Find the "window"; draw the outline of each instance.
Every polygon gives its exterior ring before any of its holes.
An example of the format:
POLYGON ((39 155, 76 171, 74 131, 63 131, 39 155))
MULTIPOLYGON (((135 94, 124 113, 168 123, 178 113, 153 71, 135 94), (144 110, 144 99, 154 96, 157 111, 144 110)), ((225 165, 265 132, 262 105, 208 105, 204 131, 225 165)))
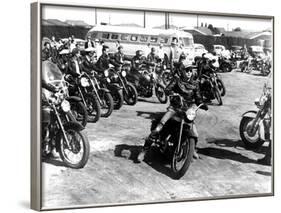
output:
POLYGON ((111 39, 115 39, 114 40, 118 39, 119 35, 117 34, 112 34, 111 37, 111 39))
POLYGON ((140 41, 143 42, 147 42, 148 38, 148 36, 140 36, 140 41))
POLYGON ((103 33, 102 36, 103 39, 109 39, 110 34, 108 33, 103 33))
POLYGON ((168 38, 160 37, 160 43, 167 43, 168 42, 168 38))
POLYGON ((139 36, 133 35, 131 37, 131 41, 137 41, 138 37, 139 36))
POLYGON ((155 43, 157 42, 157 37, 151 37, 150 40, 150 42, 155 43))
POLYGON ((121 40, 128 40, 129 35, 125 34, 121 35, 121 40))

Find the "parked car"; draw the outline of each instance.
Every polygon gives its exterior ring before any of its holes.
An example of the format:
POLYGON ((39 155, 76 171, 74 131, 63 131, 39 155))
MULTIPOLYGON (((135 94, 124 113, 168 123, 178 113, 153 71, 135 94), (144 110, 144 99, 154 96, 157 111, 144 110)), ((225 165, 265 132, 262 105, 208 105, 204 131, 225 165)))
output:
POLYGON ((194 56, 196 57, 200 56, 199 57, 203 56, 201 55, 208 52, 205 48, 204 45, 197 43, 195 43, 194 46, 195 52, 194 56))
POLYGON ((218 56, 222 56, 226 58, 226 59, 230 59, 231 58, 231 54, 230 51, 225 48, 225 46, 216 44, 217 45, 213 45, 213 54, 217 55, 218 56))

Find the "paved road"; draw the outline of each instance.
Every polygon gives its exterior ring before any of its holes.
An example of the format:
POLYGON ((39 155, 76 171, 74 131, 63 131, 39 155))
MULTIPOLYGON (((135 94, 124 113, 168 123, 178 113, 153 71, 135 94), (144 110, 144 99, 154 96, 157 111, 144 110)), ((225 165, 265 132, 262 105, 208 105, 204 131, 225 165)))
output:
POLYGON ((151 120, 160 112, 165 112, 167 105, 160 104, 155 97, 139 101, 134 107, 125 105, 118 111, 114 111, 110 118, 102 119, 97 123, 88 124, 86 130, 91 146, 90 158, 85 168, 78 170, 65 168, 59 160, 53 160, 43 164, 43 207, 86 205, 94 204, 99 205, 117 203, 152 202, 180 199, 209 198, 224 196, 233 196, 271 192, 271 185, 272 167, 257 164, 256 159, 263 157, 267 144, 259 150, 253 151, 245 150, 239 136, 238 128, 242 113, 255 107, 253 103, 255 99, 260 96, 266 78, 233 71, 229 73, 223 73, 222 78, 225 83, 227 92, 223 100, 223 106, 210 105, 207 112, 200 110, 196 122, 199 134, 198 151, 201 158, 193 162, 185 176, 178 180, 172 180, 169 166, 169 162, 152 150, 147 156, 145 161, 141 163, 136 163, 136 158, 144 142, 144 138, 149 134, 151 120))

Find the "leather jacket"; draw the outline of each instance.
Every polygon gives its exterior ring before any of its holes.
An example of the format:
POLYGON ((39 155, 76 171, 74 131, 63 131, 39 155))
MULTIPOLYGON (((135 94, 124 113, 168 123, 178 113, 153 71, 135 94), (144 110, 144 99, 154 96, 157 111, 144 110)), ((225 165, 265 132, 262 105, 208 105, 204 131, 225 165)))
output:
POLYGON ((168 84, 165 90, 165 93, 169 95, 169 94, 176 93, 180 94, 184 99, 189 106, 189 104, 193 104, 195 103, 197 105, 201 104, 203 102, 202 99, 200 92, 199 86, 199 82, 195 80, 192 79, 188 81, 184 81, 177 75, 175 75, 171 82, 168 84))

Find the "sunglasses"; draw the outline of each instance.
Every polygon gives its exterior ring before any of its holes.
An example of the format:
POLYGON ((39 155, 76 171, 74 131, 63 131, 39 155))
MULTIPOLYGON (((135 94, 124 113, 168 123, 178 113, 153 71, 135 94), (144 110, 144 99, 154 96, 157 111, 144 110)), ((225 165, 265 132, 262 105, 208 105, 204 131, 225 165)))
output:
POLYGON ((187 73, 192 73, 192 70, 188 70, 188 71, 185 72, 187 73))

